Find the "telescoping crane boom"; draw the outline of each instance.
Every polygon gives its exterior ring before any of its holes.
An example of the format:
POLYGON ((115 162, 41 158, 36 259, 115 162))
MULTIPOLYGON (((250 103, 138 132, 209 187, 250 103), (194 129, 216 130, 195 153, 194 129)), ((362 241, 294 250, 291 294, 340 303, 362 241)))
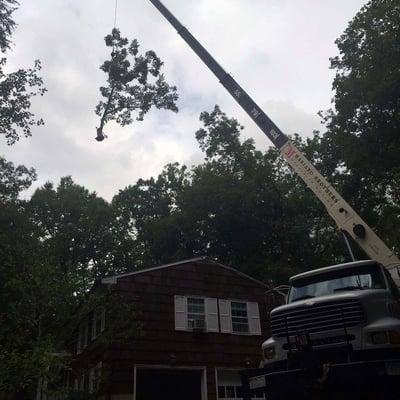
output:
POLYGON ((228 74, 199 42, 159 0, 149 0, 170 23, 176 29, 178 33, 214 74, 220 82, 253 120, 278 149, 283 157, 324 205, 340 230, 351 236, 371 259, 378 261, 390 271, 398 286, 400 286, 398 269, 400 261, 394 252, 388 248, 385 244, 361 218, 341 196, 304 156, 289 139, 263 111, 230 74, 228 74))

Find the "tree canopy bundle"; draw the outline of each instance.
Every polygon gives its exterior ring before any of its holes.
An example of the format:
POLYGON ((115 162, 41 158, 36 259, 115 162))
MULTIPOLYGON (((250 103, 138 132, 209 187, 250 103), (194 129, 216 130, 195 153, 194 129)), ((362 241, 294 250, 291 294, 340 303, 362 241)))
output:
POLYGON ((97 106, 95 112, 101 118, 97 133, 96 140, 101 141, 106 137, 103 130, 107 122, 114 120, 119 124, 123 126, 131 124, 134 119, 133 113, 137 112, 136 120, 142 121, 146 113, 154 106, 159 109, 165 109, 177 112, 176 102, 178 98, 176 86, 170 86, 161 72, 163 63, 154 51, 150 50, 143 54, 139 54, 139 42, 135 39, 129 43, 127 38, 122 37, 118 29, 114 28, 111 33, 105 37, 106 46, 112 48, 111 59, 104 62, 100 68, 108 75, 106 87, 101 87, 100 91, 103 98, 97 106))

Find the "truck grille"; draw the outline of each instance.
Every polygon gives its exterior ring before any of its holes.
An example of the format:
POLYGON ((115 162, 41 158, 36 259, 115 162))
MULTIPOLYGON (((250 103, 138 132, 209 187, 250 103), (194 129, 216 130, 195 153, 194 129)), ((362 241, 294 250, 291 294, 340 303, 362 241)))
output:
POLYGON ((306 332, 311 333, 323 332, 338 329, 351 328, 359 325, 365 322, 365 315, 359 301, 354 299, 335 301, 309 305, 303 305, 290 310, 279 311, 271 315, 271 328, 273 336, 278 337, 292 336, 297 334, 306 332))

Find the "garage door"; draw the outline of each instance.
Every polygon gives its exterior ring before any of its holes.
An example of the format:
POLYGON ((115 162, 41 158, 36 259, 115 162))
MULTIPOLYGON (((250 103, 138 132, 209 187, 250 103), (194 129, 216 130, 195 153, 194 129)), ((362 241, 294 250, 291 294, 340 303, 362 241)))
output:
POLYGON ((176 370, 172 370, 138 369, 136 376, 136 400, 202 400, 202 387, 201 371, 176 370))

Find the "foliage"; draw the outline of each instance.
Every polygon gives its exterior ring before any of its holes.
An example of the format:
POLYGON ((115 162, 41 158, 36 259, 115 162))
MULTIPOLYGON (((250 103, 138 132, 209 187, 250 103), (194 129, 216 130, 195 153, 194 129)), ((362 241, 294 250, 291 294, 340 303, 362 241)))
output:
POLYGON ((375 227, 381 237, 393 247, 398 247, 399 237, 395 238, 394 224, 399 215, 400 193, 400 160, 398 156, 400 145, 400 71, 398 67, 400 63, 400 3, 396 0, 370 0, 357 14, 337 41, 339 55, 331 59, 331 68, 337 72, 332 86, 335 91, 333 101, 335 108, 324 114, 328 129, 323 138, 324 145, 337 156, 337 162, 342 172, 342 193, 371 225, 375 227))
POLYGON ((345 31, 336 42, 340 55, 331 59, 331 68, 337 71, 333 85, 335 92, 334 100, 335 109, 326 114, 329 130, 328 136, 340 150, 341 160, 345 162, 347 167, 353 171, 357 170, 363 176, 373 175, 380 179, 391 179, 399 167, 398 150, 400 143, 398 132, 400 128, 400 72, 398 66, 400 62, 400 3, 396 0, 370 0, 360 11, 350 23, 345 31))
MULTIPOLYGON (((29 188, 36 177, 35 170, 13 164, 0 157, 0 391, 32 399, 39 377, 55 378, 52 373, 62 367, 69 358, 57 357, 73 346, 71 330, 94 309, 108 305, 109 327, 98 344, 129 340, 140 332, 140 326, 130 322, 135 310, 134 305, 124 301, 114 291, 88 292, 99 277, 200 255, 206 255, 272 284, 284 283, 289 275, 303 270, 348 260, 346 249, 329 216, 315 197, 286 165, 276 149, 257 151, 253 141, 241 139, 242 126, 216 106, 213 110, 203 112, 200 117, 201 127, 195 134, 205 161, 191 168, 175 163, 168 164, 158 176, 140 180, 117 193, 110 204, 66 176, 56 185, 47 183, 35 191, 29 200, 20 200, 21 192, 29 188)), ((332 67, 336 70, 334 108, 325 114, 327 131, 304 140, 298 136, 291 138, 307 157, 383 238, 396 250, 400 250, 398 223, 400 212, 400 167, 397 155, 399 148, 399 2, 388 0, 371 0, 356 16, 338 42, 340 55, 332 60, 332 67)), ((108 75, 108 88, 102 88, 105 99, 97 108, 98 116, 104 115, 103 125, 113 119, 122 124, 131 123, 135 110, 141 119, 152 105, 175 110, 176 90, 159 82, 161 62, 152 52, 139 56, 136 42, 129 43, 116 31, 105 40, 109 47, 115 46, 111 59, 101 67, 108 75), (157 85, 167 88, 161 100, 156 100, 157 85), (147 101, 134 103, 141 96, 147 101), (128 58, 135 60, 132 67, 128 58)), ((3 51, 10 47, 10 36, 15 25, 11 17, 17 2, 0 0, 0 46, 3 51), (8 14, 1 13, 4 5, 9 6, 8 14)), ((19 121, 17 112, 10 122, 19 121)), ((24 92, 23 79, 20 88, 24 92)))
POLYGON ((114 214, 109 204, 84 188, 75 184, 70 177, 63 178, 55 190, 50 183, 37 190, 29 201, 22 201, 18 197, 22 190, 27 189, 36 177, 35 172, 22 166, 14 167, 11 163, 1 160, 2 172, 0 176, 0 240, 0 302, 2 306, 0 312, 0 390, 32 398, 38 379, 45 376, 50 382, 59 376, 53 376, 70 358, 57 356, 66 352, 71 334, 65 327, 66 323, 74 319, 76 309, 97 277, 116 272, 113 255, 121 246, 130 247, 119 236, 114 224, 114 214))
POLYGON ((82 320, 95 311, 101 310, 105 310, 105 329, 97 339, 94 345, 108 345, 112 343, 125 343, 131 341, 140 334, 141 325, 136 319, 136 308, 134 302, 122 293, 116 290, 113 286, 105 288, 98 286, 96 291, 92 291, 85 299, 75 316, 76 320, 82 320))
POLYGON ((0 3, 0 49, 3 53, 11 47, 11 38, 12 34, 15 29, 16 25, 15 21, 12 19, 12 15, 19 5, 19 2, 15 0, 2 0, 0 3))
POLYGON ((111 59, 104 62, 100 68, 107 74, 108 87, 101 87, 100 91, 103 98, 96 107, 96 114, 101 117, 100 125, 97 131, 97 140, 104 140, 103 127, 108 122, 114 120, 123 126, 133 123, 133 112, 138 112, 137 120, 141 121, 152 106, 178 112, 176 102, 178 98, 175 86, 171 86, 166 82, 161 70, 163 64, 154 51, 150 50, 143 55, 139 53, 139 43, 135 38, 130 44, 128 39, 121 37, 120 31, 114 27, 111 33, 105 37, 106 46, 112 48, 111 59))
MULTIPOLYGON (((282 163, 276 150, 270 150, 264 153, 256 150, 252 140, 241 141, 239 136, 242 128, 236 120, 228 118, 217 106, 212 112, 203 112, 200 118, 204 126, 195 134, 205 155, 205 162, 190 170, 177 164, 168 165, 156 179, 142 180, 120 192, 113 201, 121 220, 125 221, 141 250, 137 255, 140 265, 151 265, 199 255, 206 255, 228 264, 234 265, 256 277, 272 282, 285 281, 289 275, 302 269, 315 267, 338 260, 342 262, 341 246, 336 233, 322 208, 312 195, 282 163)), ((298 145, 316 153, 319 142, 317 137, 306 145, 297 138, 298 145)))
POLYGON ((29 169, 22 165, 15 167, 12 162, 8 162, 2 157, 0 157, 0 203, 12 202, 16 201, 21 191, 28 189, 31 185, 36 179, 36 173, 34 169, 29 169))
POLYGON ((39 60, 36 60, 33 68, 25 69, 20 69, 14 72, 8 73, 5 72, 6 58, 0 59, 0 134, 5 136, 9 145, 13 144, 20 138, 20 129, 25 137, 31 136, 33 126, 39 126, 44 124, 43 118, 36 119, 34 115, 30 110, 32 98, 39 94, 42 95, 48 90, 43 87, 43 80, 38 74, 41 69, 41 64, 39 60))
MULTIPOLYGON (((22 129, 22 133, 26 138, 32 135, 32 127, 36 126, 43 125, 44 121, 40 118, 36 119, 33 113, 30 111, 32 98, 38 95, 42 95, 47 91, 43 86, 43 81, 39 74, 41 67, 40 60, 35 60, 33 68, 23 69, 19 69, 15 72, 7 73, 6 68, 7 58, 3 56, 0 60, 0 135, 4 135, 9 145, 13 144, 20 138, 22 129)), ((11 48, 11 37, 16 25, 12 17, 13 12, 17 9, 19 3, 14 0, 0 0, 0 49, 4 53, 11 48)))
POLYGON ((53 329, 48 330, 48 326, 59 327, 59 319, 54 317, 55 313, 62 310, 63 302, 59 302, 62 293, 59 289, 59 285, 55 285, 59 279, 54 269, 41 258, 39 252, 40 244, 37 239, 35 227, 32 223, 24 201, 18 199, 19 193, 30 186, 35 177, 35 171, 21 166, 15 167, 1 158, 0 192, 0 240, 0 301, 1 305, 0 316, 0 391, 8 391, 20 393, 30 388, 36 381, 39 373, 44 371, 48 354, 54 346, 52 335, 53 329))

